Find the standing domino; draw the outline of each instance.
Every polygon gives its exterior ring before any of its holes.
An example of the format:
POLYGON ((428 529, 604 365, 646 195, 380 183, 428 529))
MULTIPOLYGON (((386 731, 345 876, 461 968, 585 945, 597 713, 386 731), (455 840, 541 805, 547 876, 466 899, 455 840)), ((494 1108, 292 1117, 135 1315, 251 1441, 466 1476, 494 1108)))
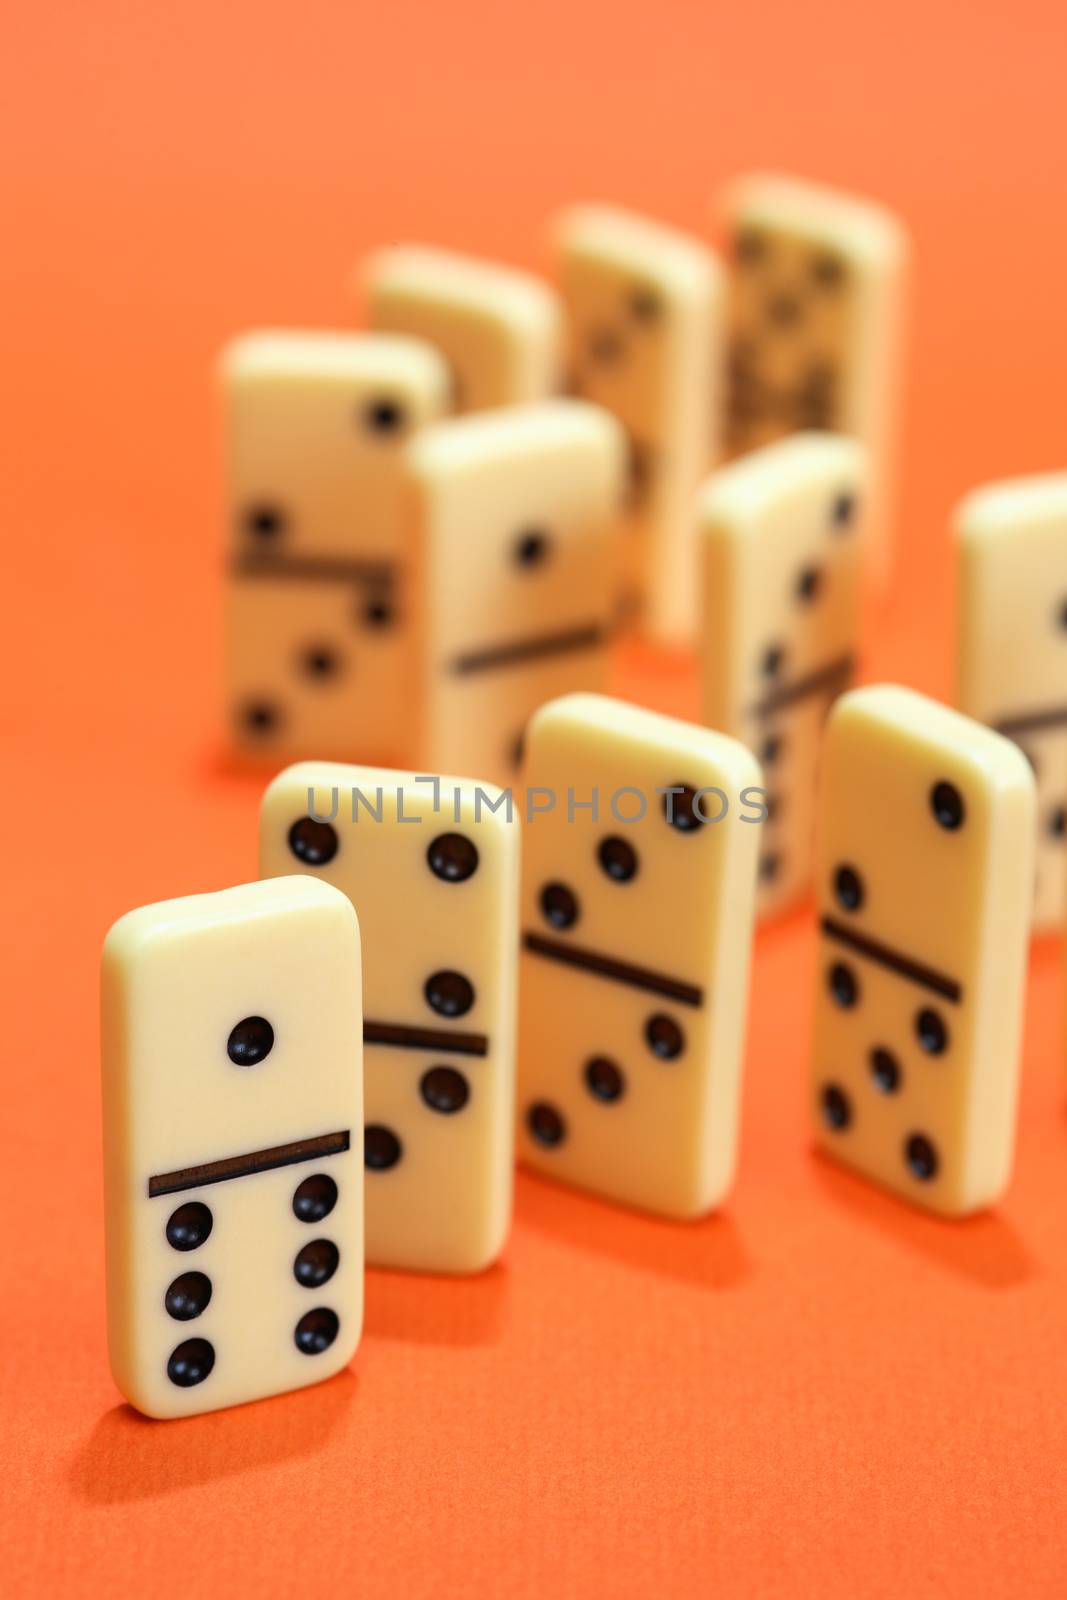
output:
POLYGON ((720 453, 712 435, 719 422, 718 383, 724 291, 722 268, 710 251, 685 235, 624 210, 589 205, 566 211, 556 229, 560 286, 569 325, 569 370, 574 391, 613 412, 627 432, 630 455, 630 483, 622 550, 625 612, 643 615, 647 631, 668 643, 690 643, 697 624, 697 563, 691 516, 693 495, 706 469, 720 453))
POLYGON ((759 767, 750 752, 731 738, 599 696, 575 694, 545 707, 530 723, 526 774, 529 819, 524 838, 519 1077, 519 1147, 521 1159, 537 1170, 655 1213, 678 1218, 700 1216, 722 1199, 733 1175, 760 812, 759 767))
POLYGON ((436 352, 412 339, 380 335, 261 333, 238 339, 226 352, 223 364, 231 502, 228 701, 233 740, 240 751, 274 758, 311 753, 404 757, 410 744, 406 666, 410 651, 404 588, 405 490, 402 461, 405 443, 421 424, 444 413, 448 374, 436 352))
POLYGON ((105 942, 102 979, 102 1024, 109 1349, 114 1378, 128 1401, 150 1416, 169 1417, 203 1412, 309 1385, 346 1366, 358 1344, 362 1320, 363 1250, 360 946, 357 919, 343 895, 306 877, 291 877, 153 905, 131 912, 114 925, 105 942))
POLYGON ((1038 802, 1038 847, 1034 923, 1040 929, 1060 929, 1065 912, 1067 795, 1067 472, 1000 483, 979 490, 965 500, 956 515, 960 571, 958 655, 958 701, 961 709, 1016 741, 1030 760, 1036 775, 1038 802))
POLYGON ((373 256, 364 274, 369 323, 376 329, 415 335, 434 345, 448 362, 452 378, 452 407, 460 413, 542 400, 558 390, 562 318, 556 298, 546 284, 526 273, 452 252, 416 246, 391 247, 373 256))
POLYGON ((612 554, 624 459, 622 431, 606 412, 580 401, 559 400, 443 422, 425 430, 411 446, 407 460, 412 479, 419 652, 417 695, 422 718, 419 752, 429 771, 462 771, 507 784, 516 776, 527 718, 545 701, 569 690, 603 688, 612 608, 612 554))
POLYGON ((505 812, 488 809, 503 797, 460 780, 420 778, 410 773, 306 762, 283 771, 265 793, 261 817, 261 873, 312 872, 343 890, 357 908, 364 939, 367 1257, 377 1265, 441 1272, 473 1272, 488 1266, 501 1251, 509 1222, 512 1192, 518 827, 505 812))
POLYGON ((814 1047, 816 1141, 822 1149, 922 1206, 947 1215, 963 1215, 996 1200, 1010 1177, 1033 858, 1035 788, 1028 764, 1014 744, 966 717, 903 687, 883 686, 855 690, 839 699, 829 721, 823 769, 818 877, 821 933, 814 1047))
POLYGON ((890 522, 887 493, 897 416, 907 238, 897 218, 877 205, 787 177, 758 175, 739 180, 728 193, 726 209, 731 242, 729 390, 727 400, 727 450, 736 455, 800 429, 818 429, 856 435, 870 453, 871 502, 877 513, 867 527, 873 573, 884 581, 890 566, 890 522))
POLYGON ((768 445, 713 475, 701 495, 698 515, 704 554, 704 616, 702 641, 703 721, 743 741, 759 755, 769 786, 760 870, 760 907, 765 913, 782 909, 807 891, 811 882, 817 765, 824 719, 836 695, 849 686, 855 669, 859 627, 858 588, 862 510, 866 496, 865 452, 859 442, 833 435, 806 433, 768 445))

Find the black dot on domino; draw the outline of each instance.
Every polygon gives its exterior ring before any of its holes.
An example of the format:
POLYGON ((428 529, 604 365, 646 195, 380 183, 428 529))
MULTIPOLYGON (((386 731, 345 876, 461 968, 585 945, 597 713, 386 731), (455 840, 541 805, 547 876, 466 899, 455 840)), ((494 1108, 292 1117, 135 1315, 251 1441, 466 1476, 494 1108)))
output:
POLYGON ((734 255, 739 262, 747 266, 755 265, 765 260, 770 252, 770 244, 766 236, 754 229, 743 229, 737 235, 734 241, 734 255))
POLYGON ((372 432, 385 435, 393 435, 401 431, 405 422, 405 414, 402 406, 394 400, 386 397, 380 397, 369 403, 362 412, 362 420, 365 427, 372 432))
POLYGON ((645 1026, 644 1034, 647 1047, 659 1058, 665 1060, 674 1060, 684 1051, 685 1039, 682 1029, 672 1018, 662 1014, 656 1014, 649 1018, 645 1026))
POLYGON ((538 528, 525 529, 514 541, 512 553, 515 564, 525 569, 530 569, 544 565, 550 555, 551 541, 548 534, 543 530, 538 528))
POLYGON ((424 985, 424 996, 428 1004, 436 1014, 453 1019, 465 1015, 474 1004, 475 992, 470 980, 457 971, 441 970, 430 975, 424 985))
POLYGON ((623 1074, 615 1062, 606 1057, 597 1056, 592 1058, 586 1063, 583 1075, 586 1086, 595 1099, 610 1104, 620 1099, 625 1091, 625 1082, 623 1074))
POLYGON ((244 517, 245 529, 259 542, 265 543, 274 542, 285 530, 286 517, 278 507, 267 505, 258 505, 250 507, 244 517))
POLYGON ((842 864, 836 869, 834 877, 834 892, 837 902, 844 910, 851 911, 858 910, 864 902, 865 892, 862 878, 855 868, 847 864, 842 864))
POLYGON ((275 1041, 274 1028, 267 1019, 259 1016, 250 1016, 237 1023, 230 1032, 227 1044, 227 1055, 235 1065, 246 1067, 257 1065, 271 1052, 275 1041))
POLYGON ((371 1125, 366 1126, 364 1136, 364 1156, 365 1168, 374 1171, 386 1171, 397 1165, 402 1156, 402 1146, 400 1140, 392 1130, 382 1125, 371 1125))
POLYGON ((1048 827, 1050 835, 1055 838, 1063 838, 1067 829, 1067 809, 1061 805, 1054 808, 1050 815, 1048 827))
POLYGON ((288 845, 291 852, 298 860, 308 866, 323 866, 333 859, 339 849, 339 839, 336 831, 330 823, 315 820, 310 817, 304 817, 293 823, 288 832, 288 845))
POLYGON ((869 1056, 870 1072, 875 1085, 884 1094, 895 1093, 900 1087, 902 1074, 899 1062, 894 1054, 886 1048, 880 1046, 872 1049, 869 1056))
POLYGON ((541 1145, 547 1148, 558 1146, 564 1140, 566 1133, 565 1121, 559 1112, 547 1102, 536 1102, 527 1109, 526 1120, 527 1128, 532 1138, 541 1145))
POLYGON ((273 732, 281 723, 280 713, 274 705, 265 701, 247 703, 239 710, 239 719, 243 727, 252 734, 263 735, 273 732))
POLYGON ((303 1246, 294 1258, 293 1271, 297 1283, 306 1288, 317 1288, 330 1280, 336 1271, 340 1260, 340 1253, 336 1243, 327 1239, 316 1239, 303 1246))
POLYGON ((314 645, 306 648, 302 653, 300 659, 301 669, 307 676, 318 679, 332 677, 338 673, 340 665, 339 656, 327 645, 314 645))
POLYGON ((779 876, 781 869, 781 856, 779 852, 769 851, 760 856, 758 866, 758 874, 761 881, 768 884, 772 882, 779 876))
POLYGON ((359 613, 360 618, 367 627, 378 630, 390 626, 395 620, 394 608, 387 598, 380 596, 375 596, 363 603, 359 613))
POLYGON ((323 1353, 334 1343, 339 1329, 339 1320, 337 1314, 329 1308, 320 1307, 308 1312, 300 1318, 294 1331, 294 1340, 301 1353, 311 1356, 323 1353))
POLYGON ((778 643, 767 646, 761 661, 761 671, 763 675, 769 678, 777 677, 781 670, 785 656, 784 648, 778 643))
POLYGON ((579 918, 579 904, 577 898, 571 889, 564 884, 557 882, 551 882, 543 887, 539 900, 541 911, 546 921, 552 926, 559 929, 571 928, 579 918))
POLYGON ((652 323, 660 319, 662 311, 662 302, 654 290, 647 287, 637 287, 630 296, 629 307, 632 316, 639 322, 652 323))
POLYGON ((947 1048, 949 1037, 947 1026, 939 1013, 932 1008, 924 1008, 915 1017, 915 1028, 917 1039, 924 1051, 934 1055, 943 1054, 947 1048))
POLYGON ((830 520, 835 531, 842 532, 847 530, 855 521, 856 499, 855 495, 848 491, 840 493, 836 496, 831 507, 830 520))
POLYGON ((817 255, 812 264, 812 277, 819 287, 826 290, 836 290, 843 285, 846 275, 844 264, 839 258, 828 254, 817 255))
POLYGON ((845 963, 837 962, 831 966, 828 976, 828 984, 831 995, 838 1005, 846 1009, 856 1005, 860 996, 859 984, 853 969, 845 963))
POLYGON ((623 351, 622 341, 616 333, 609 328, 599 328, 590 335, 588 347, 591 358, 598 364, 611 365, 621 358, 623 351))
POLYGON ((293 1194, 292 1208, 295 1215, 301 1222, 312 1224, 320 1222, 333 1211, 338 1197, 338 1188, 333 1178, 326 1174, 315 1174, 302 1180, 293 1194))
POLYGON ((631 881, 636 875, 638 870, 638 859, 636 851, 628 841, 616 836, 611 836, 602 840, 598 846, 597 855, 599 865, 608 878, 615 882, 624 883, 631 881))
POLYGON ((936 1146, 928 1137, 920 1133, 909 1135, 905 1143, 905 1159, 908 1167, 914 1176, 924 1183, 933 1180, 939 1171, 940 1161, 936 1146))
POLYGON ((813 602, 817 597, 822 585, 823 575, 820 568, 816 566, 811 566, 802 570, 799 574, 796 581, 796 596, 801 603, 806 604, 813 602))
POLYGON ((212 1286, 210 1278, 202 1272, 192 1271, 182 1274, 173 1280, 166 1291, 165 1308, 169 1316, 176 1320, 191 1320, 201 1315, 211 1300, 212 1286))
POLYGON ((823 1120, 833 1131, 842 1131, 851 1125, 852 1113, 851 1103, 846 1093, 839 1085, 831 1083, 823 1087, 820 1097, 820 1107, 823 1120))
POLYGON ((419 1088, 424 1103, 433 1111, 447 1115, 455 1114, 465 1107, 470 1097, 470 1088, 466 1077, 456 1069, 442 1065, 428 1069, 421 1078, 419 1088))
POLYGON ((213 1223, 213 1216, 208 1206, 199 1200, 182 1203, 171 1215, 166 1224, 166 1237, 172 1248, 185 1252, 199 1248, 211 1234, 213 1223))
POLYGON ((766 766, 773 765, 780 757, 783 745, 783 740, 781 736, 776 734, 772 734, 765 737, 760 746, 759 757, 761 765, 766 766))
POLYGON ((675 783, 668 786, 669 791, 663 795, 662 803, 664 815, 669 824, 680 833, 685 834, 697 833, 706 823, 706 819, 700 812, 700 793, 695 787, 680 783, 675 783))
POLYGON ((942 780, 933 785, 930 794, 930 802, 933 815, 940 826, 948 831, 958 830, 963 824, 965 816, 965 806, 963 798, 958 788, 950 782, 942 780))
POLYGON ((456 883, 467 881, 477 870, 479 863, 478 849, 470 839, 460 833, 451 833, 438 836, 428 845, 427 860, 433 874, 443 882, 456 883))
POLYGON ((174 1349, 167 1363, 167 1376, 177 1387, 187 1388, 195 1386, 208 1378, 215 1363, 215 1351, 210 1342, 202 1338, 192 1338, 181 1343, 174 1349))

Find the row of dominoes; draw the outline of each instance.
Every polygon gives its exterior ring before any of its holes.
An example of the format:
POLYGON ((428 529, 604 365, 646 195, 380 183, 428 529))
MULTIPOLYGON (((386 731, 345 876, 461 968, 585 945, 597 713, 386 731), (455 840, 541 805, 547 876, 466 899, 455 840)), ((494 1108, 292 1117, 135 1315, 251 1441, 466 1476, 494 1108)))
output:
MULTIPOLYGON (((644 594, 654 633, 677 639, 699 617, 706 723, 748 741, 765 762, 774 811, 761 864, 761 909, 779 910, 807 889, 816 734, 833 696, 850 683, 859 650, 859 597, 865 553, 885 567, 887 459, 898 352, 904 250, 902 230, 879 208, 789 180, 749 179, 734 188, 728 208, 731 270, 724 275, 702 243, 604 206, 571 209, 557 226, 559 295, 525 274, 421 248, 388 249, 363 272, 371 334, 255 336, 238 341, 225 360, 232 507, 228 712, 238 748, 277 761, 310 755, 471 772, 506 784, 516 777, 525 723, 540 704, 567 691, 603 691, 619 575, 644 594), (730 452, 751 452, 698 487, 715 455, 717 350, 728 341, 734 373, 724 407, 730 452), (793 403, 819 365, 835 373, 828 407, 793 403), (550 400, 564 342, 577 401, 550 400), (854 440, 809 432, 833 423, 854 440), (459 396, 467 416, 444 418, 459 396), (767 443, 798 428, 796 443, 767 443)), ((1058 686, 1067 625, 1045 590, 1067 593, 1067 476, 999 485, 962 509, 959 706, 1022 740, 1036 763, 1041 811, 1036 924, 1057 927, 1063 914, 1067 701, 1058 686)))
MULTIPOLYGON (((538 1171, 669 1218, 699 1217, 721 1202, 734 1174, 750 949, 765 797, 758 760, 738 739, 600 696, 570 695, 544 706, 531 721, 519 794, 432 775, 314 762, 289 767, 268 786, 261 809, 260 882, 135 911, 114 926, 104 948, 103 1041, 110 1352, 122 1393, 151 1415, 178 1416, 308 1384, 346 1364, 360 1337, 365 1259, 386 1266, 444 1272, 476 1272, 498 1257, 508 1231, 514 1154, 538 1171)), ((1009 1177, 1033 859, 1035 785, 1029 763, 1003 735, 907 689, 874 686, 838 698, 823 746, 817 874, 819 947, 812 1101, 818 1143, 863 1173, 943 1215, 961 1215, 996 1198, 1009 1177)))
MULTIPOLYGON (((539 705, 566 692, 603 690, 612 605, 612 551, 623 451, 617 424, 600 407, 566 399, 500 409, 423 428, 399 451, 368 446, 352 492, 342 492, 353 417, 424 416, 429 388, 418 399, 418 374, 443 391, 444 372, 430 348, 371 336, 252 338, 230 357, 239 555, 232 590, 234 698, 249 745, 274 756, 318 755, 460 771, 506 784, 518 770, 524 726, 539 705), (409 530, 402 601, 396 565, 400 528, 409 530)), ((856 439, 809 431, 756 449, 710 476, 687 513, 695 567, 690 587, 701 613, 702 720, 749 743, 766 769, 772 808, 760 869, 760 910, 778 911, 809 889, 817 734, 830 703, 853 679, 859 652, 861 569, 874 491, 868 449, 856 439)), ((1067 474, 997 486, 969 499, 959 512, 961 592, 958 675, 960 708, 1025 741, 1039 777, 1042 845, 1034 916, 1039 926, 1059 926, 1064 906, 1064 802, 1067 797, 1067 697, 1062 686, 1067 645, 1067 474)))
POLYGON ((367 1259, 388 1266, 469 1273, 496 1259, 508 1227, 513 1147, 538 1169, 668 1217, 695 1217, 716 1206, 732 1180, 753 902, 773 910, 818 886, 820 953, 813 1106, 821 1144, 931 1210, 959 1215, 996 1197, 1010 1165, 1022 976, 1033 878, 1035 773, 1003 733, 1021 742, 1036 770, 1045 850, 1036 910, 1043 925, 1062 916, 1065 753, 1059 653, 1067 636, 1067 476, 1001 485, 961 509, 960 705, 1001 732, 900 689, 852 690, 864 555, 884 551, 885 459, 902 254, 898 229, 869 207, 764 179, 735 195, 728 440, 744 458, 710 476, 720 286, 712 258, 695 242, 600 207, 569 212, 559 232, 572 388, 582 399, 551 399, 560 311, 544 284, 434 252, 388 251, 371 269, 369 334, 252 336, 226 359, 234 523, 230 683, 238 745, 272 755, 361 756, 384 767, 305 763, 280 774, 263 802, 262 883, 131 914, 109 936, 104 985, 110 1341, 119 1386, 143 1410, 173 1416, 304 1384, 343 1365, 360 1337, 365 1190, 367 1259), (650 633, 678 639, 701 617, 703 729, 574 690, 599 690, 621 587, 642 601, 650 633), (526 785, 514 794, 432 775, 445 768, 526 785), (519 1003, 518 1108, 512 1033, 519 1003), (628 454, 630 506, 619 528, 628 454))
POLYGON ((394 247, 375 256, 359 276, 370 331, 359 335, 263 333, 237 340, 224 359, 231 508, 228 719, 238 750, 279 760, 312 755, 467 771, 508 783, 516 775, 523 725, 539 704, 566 691, 603 689, 607 644, 621 617, 638 618, 657 641, 692 643, 701 611, 691 506, 699 484, 717 461, 798 430, 831 429, 863 440, 870 486, 863 540, 875 568, 888 562, 887 468, 892 430, 905 250, 901 227, 877 207, 792 180, 760 178, 739 183, 728 200, 729 271, 701 241, 629 213, 597 205, 569 209, 555 226, 557 289, 530 275, 435 250, 394 247))
MULTIPOLYGON (((828 434, 809 434, 764 447, 712 475, 700 496, 698 517, 703 571, 702 720, 745 741, 763 763, 771 804, 760 863, 760 909, 771 913, 797 901, 809 891, 820 727, 835 697, 851 683, 860 652, 860 525, 871 485, 861 444, 828 434)), ((1060 929, 1065 911, 1065 803, 1067 799, 1067 472, 992 484, 965 497, 953 516, 959 595, 955 700, 962 711, 1008 736, 1022 747, 1035 771, 1039 809, 1033 923, 1038 930, 1060 929)))

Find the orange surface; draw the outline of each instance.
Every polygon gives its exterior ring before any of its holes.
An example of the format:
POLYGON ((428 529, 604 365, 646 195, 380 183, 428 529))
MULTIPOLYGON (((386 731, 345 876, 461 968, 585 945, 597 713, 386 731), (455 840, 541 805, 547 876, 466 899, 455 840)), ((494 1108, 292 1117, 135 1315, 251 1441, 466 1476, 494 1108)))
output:
MULTIPOLYGON (((219 523, 208 367, 222 339, 249 323, 342 321, 350 266, 369 245, 411 234, 535 262, 545 213, 571 196, 618 198, 699 227, 714 189, 738 168, 774 162, 890 200, 913 225, 919 260, 897 592, 871 636, 866 670, 940 692, 949 681, 951 602, 945 514, 964 488, 995 475, 1064 465, 1067 252, 1063 0, 909 0, 722 7, 712 3, 386 4, 26 0, 8 13, 0 92, 2 399, 4 894, 3 1324, 0 1345, 0 1589, 18 1595, 465 1594, 1047 1596, 1067 1588, 1067 1135, 1058 947, 1035 951, 1016 1182, 998 1213, 955 1227, 923 1218, 815 1161, 806 1150, 804 1061, 812 939, 803 916, 765 932, 758 943, 740 1182, 724 1214, 693 1228, 658 1225, 523 1177, 506 1261, 468 1284, 371 1274, 366 1337, 352 1373, 316 1391, 190 1422, 151 1425, 120 1405, 105 1362, 96 1029, 97 948, 111 919, 134 904, 236 882, 254 873, 257 783, 226 774, 216 754, 219 523)), ((626 685, 652 705, 692 705, 686 673, 631 660, 626 685)))

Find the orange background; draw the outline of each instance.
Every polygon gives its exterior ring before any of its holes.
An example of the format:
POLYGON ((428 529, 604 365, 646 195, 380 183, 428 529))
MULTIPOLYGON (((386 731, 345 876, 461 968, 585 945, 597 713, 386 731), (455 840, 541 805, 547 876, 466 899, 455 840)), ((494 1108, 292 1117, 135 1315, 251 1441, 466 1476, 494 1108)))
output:
MULTIPOLYGON (((661 1226, 522 1176, 513 1236, 502 1265, 475 1282, 370 1275, 367 1332, 352 1372, 318 1390, 188 1422, 152 1425, 120 1405, 105 1363, 96 1026, 97 950, 108 923, 132 905, 252 877, 258 783, 226 774, 216 753, 220 516, 209 366, 223 338, 248 324, 343 324, 351 265, 371 244, 412 235, 538 265, 544 216, 567 198, 616 198, 703 230, 714 190, 739 168, 778 164, 888 200, 912 225, 918 260, 901 519, 902 550, 894 601, 870 636, 866 671, 944 693, 952 654, 948 508, 976 481, 1065 464, 1067 28, 1062 1, 832 0, 726 7, 705 0, 266 4, 263 0, 56 0, 9 9, 0 94, 2 405, 4 888, 3 1207, 0 1480, 6 1594, 199 1596, 232 1593, 1043 1596, 1067 1588, 1067 1155, 1058 947, 1034 950, 1016 1181, 998 1212, 956 1227, 929 1221, 814 1160, 806 1149, 804 1060, 813 939, 804 916, 761 933, 757 951, 740 1181, 724 1213, 696 1227, 661 1226)), ((651 661, 629 661, 623 686, 656 706, 691 708, 689 677, 651 661)))

